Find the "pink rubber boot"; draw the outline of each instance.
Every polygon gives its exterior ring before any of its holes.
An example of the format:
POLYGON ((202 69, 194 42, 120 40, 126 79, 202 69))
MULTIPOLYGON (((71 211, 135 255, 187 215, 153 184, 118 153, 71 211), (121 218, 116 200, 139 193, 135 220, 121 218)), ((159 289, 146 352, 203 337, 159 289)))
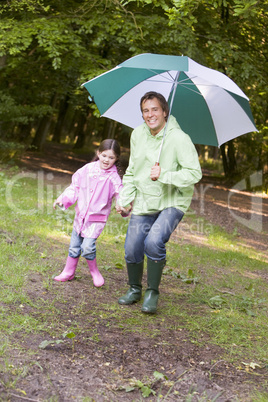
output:
POLYGON ((75 271, 78 263, 79 257, 77 258, 73 258, 69 256, 68 255, 65 267, 60 275, 54 277, 54 280, 62 282, 67 281, 69 281, 73 279, 75 275, 75 271))
POLYGON ((94 260, 87 260, 87 262, 89 269, 91 275, 93 279, 93 282, 94 286, 99 287, 103 286, 104 284, 104 280, 101 274, 98 269, 96 261, 96 257, 94 260))

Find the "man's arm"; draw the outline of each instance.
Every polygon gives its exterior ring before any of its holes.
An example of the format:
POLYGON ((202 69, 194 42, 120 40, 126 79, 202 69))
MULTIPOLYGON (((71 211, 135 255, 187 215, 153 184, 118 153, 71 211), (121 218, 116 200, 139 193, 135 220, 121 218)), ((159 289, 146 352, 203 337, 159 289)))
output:
POLYGON ((128 207, 130 204, 135 198, 137 189, 134 183, 134 162, 132 156, 135 152, 135 143, 132 134, 131 139, 130 147, 131 153, 130 151, 129 165, 123 177, 123 189, 120 191, 119 196, 118 202, 119 206, 124 207, 128 207))
POLYGON ((171 184, 176 186, 180 188, 187 187, 196 183, 199 182, 202 177, 202 173, 196 149, 189 136, 186 135, 181 138, 183 139, 178 139, 178 143, 176 144, 177 156, 178 164, 180 165, 180 169, 176 171, 168 171, 162 168, 158 180, 163 183, 167 184, 171 184))

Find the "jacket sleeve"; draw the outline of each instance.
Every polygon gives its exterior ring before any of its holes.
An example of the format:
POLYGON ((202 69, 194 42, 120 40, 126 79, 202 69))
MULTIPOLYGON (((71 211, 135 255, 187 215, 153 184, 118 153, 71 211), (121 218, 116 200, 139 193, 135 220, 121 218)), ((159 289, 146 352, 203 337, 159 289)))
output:
POLYGON ((136 186, 134 183, 134 163, 132 155, 136 154, 135 153, 135 142, 133 133, 132 132, 131 139, 130 150, 131 150, 129 162, 129 165, 123 177, 123 187, 119 194, 119 197, 118 202, 120 206, 125 207, 129 205, 135 198, 137 190, 136 186))
POLYGON ((116 175, 113 176, 111 180, 112 180, 113 188, 113 198, 114 196, 117 201, 119 198, 119 194, 122 188, 123 188, 122 181, 117 172, 116 175))
POLYGON ((202 173, 196 149, 190 138, 186 133, 178 138, 176 146, 177 154, 177 160, 179 168, 175 171, 169 171, 161 168, 161 172, 160 176, 158 180, 163 183, 167 184, 171 184, 179 188, 184 188, 199 182, 202 177, 202 173))
POLYGON ((56 201, 63 204, 65 208, 66 209, 70 207, 72 205, 77 201, 79 192, 80 184, 80 168, 72 177, 72 182, 70 186, 66 188, 62 194, 58 197, 56 201))

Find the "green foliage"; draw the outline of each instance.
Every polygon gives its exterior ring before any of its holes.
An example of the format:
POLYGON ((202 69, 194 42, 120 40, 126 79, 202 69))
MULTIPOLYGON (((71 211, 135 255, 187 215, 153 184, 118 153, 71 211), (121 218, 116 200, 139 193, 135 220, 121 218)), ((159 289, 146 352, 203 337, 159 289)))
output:
MULTIPOLYGON (((42 119, 45 115, 51 123, 52 136, 54 124, 58 118, 65 135, 75 136, 74 127, 80 115, 87 116, 87 127, 85 135, 89 136, 95 130, 105 136, 108 130, 99 123, 99 114, 94 105, 88 103, 87 94, 81 87, 82 83, 111 68, 128 58, 140 53, 184 54, 202 64, 225 73, 237 83, 250 99, 253 113, 259 132, 242 136, 234 141, 238 169, 242 172, 264 171, 267 164, 267 98, 267 28, 268 23, 267 8, 267 0, 260 2, 256 0, 179 0, 105 0, 90 2, 85 0, 57 1, 46 2, 42 0, 14 0, 9 2, 2 2, 0 6, 0 68, 1 72, 0 85, 0 119, 5 123, 5 136, 14 138, 14 130, 19 133, 15 140, 30 141, 30 127, 36 133, 42 119), (61 102, 67 98, 69 107, 63 120, 59 114, 61 102)), ((118 129, 117 136, 121 135, 118 129)))
MULTIPOLYGON (((45 340, 40 343, 39 346, 40 349, 44 349, 48 347, 48 346, 52 346, 57 345, 61 343, 64 343, 64 340, 58 339, 56 340, 51 340, 49 341, 45 340)), ((76 336, 74 332, 67 331, 63 333, 62 337, 65 338, 72 339, 72 348, 74 354, 74 345, 75 347, 74 339, 76 336)))
POLYGON ((49 341, 45 340, 43 341, 39 344, 39 348, 42 349, 44 349, 51 345, 51 346, 56 345, 57 345, 64 342, 63 340, 55 340, 49 341))
POLYGON ((29 104, 27 105, 23 105, 16 103, 16 99, 11 96, 7 93, 4 93, 4 91, 0 91, 0 118, 2 122, 6 122, 18 124, 26 124, 44 116, 52 113, 52 108, 48 105, 33 105, 29 104))
POLYGON ((153 379, 139 380, 135 378, 131 378, 129 381, 129 386, 123 387, 121 387, 121 389, 125 389, 126 392, 130 392, 136 390, 134 389, 139 389, 141 393, 143 398, 147 398, 151 395, 156 395, 156 393, 153 389, 154 384, 158 381, 164 381, 169 379, 163 374, 159 372, 155 371, 153 374, 153 379))
POLYGON ((181 277, 182 282, 184 282, 188 284, 194 284, 198 283, 198 279, 192 269, 189 269, 187 275, 180 274, 180 279, 181 277))
POLYGON ((0 140, 0 161, 1 163, 5 163, 13 159, 18 158, 22 155, 24 150, 25 150, 25 146, 21 144, 14 142, 12 142, 8 141, 8 142, 0 140))

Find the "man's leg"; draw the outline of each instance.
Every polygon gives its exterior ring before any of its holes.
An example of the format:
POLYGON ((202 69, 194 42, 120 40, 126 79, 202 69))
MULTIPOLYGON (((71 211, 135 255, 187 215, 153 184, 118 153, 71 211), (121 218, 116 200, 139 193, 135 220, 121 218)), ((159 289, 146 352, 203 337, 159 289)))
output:
POLYGON ((183 213, 179 210, 175 208, 167 208, 159 214, 145 240, 145 253, 147 256, 147 289, 145 293, 144 302, 142 308, 143 313, 156 313, 159 294, 159 287, 161 280, 162 272, 166 262, 166 249, 165 245, 169 239, 172 233, 176 228, 183 216, 183 213))
POLYGON ((145 215, 141 216, 132 214, 129 224, 125 244, 125 258, 127 267, 128 279, 128 283, 130 287, 125 295, 118 299, 119 304, 127 305, 135 303, 141 299, 142 289, 142 281, 144 262, 144 242, 147 235, 151 227, 157 216, 147 216, 145 215))
POLYGON ((175 208, 171 207, 165 209, 159 213, 157 218, 153 224, 145 240, 145 252, 146 256, 153 260, 160 261, 166 259, 166 248, 165 246, 169 239, 171 235, 176 228, 183 217, 184 213, 179 210, 175 208))

